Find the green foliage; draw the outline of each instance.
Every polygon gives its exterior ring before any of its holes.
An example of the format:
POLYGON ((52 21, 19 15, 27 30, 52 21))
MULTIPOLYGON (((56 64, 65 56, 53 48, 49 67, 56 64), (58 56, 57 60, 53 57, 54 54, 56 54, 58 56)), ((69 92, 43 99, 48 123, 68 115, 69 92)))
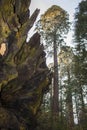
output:
POLYGON ((75 17, 75 39, 77 42, 81 42, 82 45, 84 41, 85 44, 87 41, 87 0, 85 0, 81 2, 76 10, 75 17))
POLYGON ((38 120, 37 123, 38 125, 36 130, 67 130, 67 126, 66 121, 64 118, 63 122, 57 117, 59 116, 54 117, 56 118, 55 122, 54 120, 51 114, 52 114, 49 110, 49 112, 44 111, 46 112, 41 112, 39 116, 38 114, 38 118, 37 116, 38 120))
MULTIPOLYGON (((46 46, 47 50, 50 46, 53 48, 53 45, 54 39, 57 45, 57 48, 61 43, 63 44, 64 42, 65 34, 67 34, 70 26, 69 20, 69 16, 67 12, 60 7, 56 5, 54 5, 48 9, 41 17, 39 21, 37 22, 36 26, 36 30, 38 30, 42 36, 42 40, 43 38, 46 42, 46 46)), ((51 48, 50 51, 52 51, 51 48)))

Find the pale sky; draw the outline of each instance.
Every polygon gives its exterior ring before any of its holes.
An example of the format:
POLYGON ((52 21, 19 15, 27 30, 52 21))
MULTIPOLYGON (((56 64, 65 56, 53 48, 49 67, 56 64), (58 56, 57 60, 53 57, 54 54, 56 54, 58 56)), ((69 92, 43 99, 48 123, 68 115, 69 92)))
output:
MULTIPOLYGON (((32 14, 36 8, 40 9, 40 13, 37 19, 37 21, 42 13, 43 15, 45 11, 53 5, 57 5, 64 9, 65 10, 69 13, 69 16, 70 22, 73 22, 73 18, 75 17, 73 17, 75 12, 75 8, 78 6, 79 2, 83 1, 81 0, 36 0, 38 1, 34 0, 31 0, 30 10, 30 14, 32 14)), ((71 40, 72 36, 71 33, 73 32, 70 32, 68 36, 68 40, 65 42, 69 42, 66 44, 71 44, 71 40)), ((31 34, 31 32, 34 32, 32 31, 28 33, 31 34)))
POLYGON ((75 9, 78 5, 79 2, 81 2, 81 0, 37 0, 35 3, 35 0, 30 0, 32 1, 30 7, 31 13, 37 8, 41 9, 40 10, 40 14, 43 14, 44 12, 45 11, 50 7, 53 5, 57 5, 61 7, 68 12, 70 16, 70 20, 72 20, 73 15, 75 11, 75 9))
MULTIPOLYGON (((40 13, 37 19, 38 20, 39 19, 41 14, 44 14, 45 11, 53 5, 57 5, 64 9, 64 10, 68 12, 69 16, 70 23, 71 21, 73 24, 74 18, 75 8, 77 8, 78 4, 83 0, 36 0, 38 1, 34 0, 31 0, 30 10, 30 14, 32 14, 36 8, 40 9, 40 13)), ((68 35, 68 38, 64 41, 66 41, 67 45, 73 46, 72 41, 72 39, 73 31, 70 31, 68 35)), ((34 32, 33 33, 34 28, 34 26, 31 30, 30 32, 29 30, 29 39, 31 37, 34 32)))

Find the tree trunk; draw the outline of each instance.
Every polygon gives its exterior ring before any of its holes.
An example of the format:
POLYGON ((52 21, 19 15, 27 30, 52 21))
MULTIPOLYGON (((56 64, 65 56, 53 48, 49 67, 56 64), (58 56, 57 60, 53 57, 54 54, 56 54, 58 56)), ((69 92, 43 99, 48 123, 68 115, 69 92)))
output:
POLYGON ((80 121, 79 122, 81 126, 83 129, 84 130, 86 130, 87 129, 86 126, 86 118, 85 109, 85 105, 84 100, 82 87, 81 82, 79 88, 80 86, 80 97, 81 105, 81 109, 79 117, 80 121))
POLYGON ((68 118, 67 122, 67 126, 69 130, 73 130, 74 128, 74 123, 73 110, 72 96, 72 95, 70 83, 70 71, 68 66, 67 68, 68 78, 68 82, 67 95, 66 106, 67 104, 67 118, 68 118))
POLYGON ((79 130, 83 129, 81 127, 79 116, 79 106, 78 99, 77 90, 75 90, 75 97, 74 95, 75 99, 75 104, 76 110, 76 114, 78 125, 79 130))
POLYGON ((63 122, 63 94, 62 91, 63 93, 61 82, 62 79, 60 77, 60 115, 61 125, 63 122))
POLYGON ((59 94, 58 90, 59 92, 58 78, 58 66, 57 53, 57 45, 55 37, 54 38, 54 44, 53 42, 54 46, 54 78, 53 91, 53 114, 56 115, 56 113, 58 117, 59 114, 59 94))

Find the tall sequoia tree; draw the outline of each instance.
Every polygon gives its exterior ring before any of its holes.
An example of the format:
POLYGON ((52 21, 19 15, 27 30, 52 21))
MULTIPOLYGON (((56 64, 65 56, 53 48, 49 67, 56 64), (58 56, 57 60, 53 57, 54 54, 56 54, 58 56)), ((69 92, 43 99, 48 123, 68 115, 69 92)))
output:
POLYGON ((37 32, 32 36, 28 43, 26 43, 27 34, 30 29, 33 25, 36 19, 39 12, 39 8, 35 10, 31 17, 30 16, 29 6, 31 2, 31 0, 0 0, 0 130, 28 130, 33 130, 35 129, 36 121, 36 115, 39 109, 40 105, 42 101, 43 94, 48 90, 48 87, 50 83, 50 72, 47 67, 46 65, 45 54, 43 45, 40 44, 40 36, 37 32))
POLYGON ((85 112, 86 114, 87 109, 86 111, 86 106, 84 100, 84 93, 83 91, 85 86, 86 89, 87 85, 87 68, 86 70, 87 66, 86 68, 87 64, 87 0, 83 0, 85 1, 80 2, 76 11, 75 16, 75 39, 76 43, 77 43, 75 47, 76 47, 76 55, 75 59, 76 59, 75 71, 75 75, 78 82, 78 88, 79 86, 78 90, 80 91, 76 92, 79 94, 80 105, 81 103, 80 108, 81 117, 78 118, 82 121, 80 121, 80 125, 82 125, 83 129, 84 130, 86 130, 87 129, 86 122, 87 118, 85 112))
MULTIPOLYGON (((60 7, 56 5, 54 5, 48 9, 41 17, 39 21, 38 20, 37 28, 40 32, 42 34, 42 38, 46 41, 46 47, 47 49, 52 47, 52 50, 54 58, 54 81, 53 88, 54 92, 53 97, 53 111, 54 115, 59 114, 59 90, 58 75, 58 65, 57 54, 58 48, 63 42, 64 34, 68 32, 69 26, 68 16, 67 12, 60 7)), ((50 51, 51 53, 51 50, 50 51)))

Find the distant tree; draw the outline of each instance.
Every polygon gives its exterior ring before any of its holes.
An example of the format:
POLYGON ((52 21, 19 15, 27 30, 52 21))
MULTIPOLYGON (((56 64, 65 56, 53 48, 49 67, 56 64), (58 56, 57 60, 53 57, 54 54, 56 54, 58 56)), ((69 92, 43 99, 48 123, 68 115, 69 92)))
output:
POLYGON ((74 123, 73 108, 72 93, 73 88, 72 83, 73 73, 72 75, 73 69, 74 54, 74 52, 73 54, 72 48, 71 48, 68 46, 63 46, 60 51, 59 55, 58 56, 60 68, 60 75, 62 78, 63 85, 65 90, 64 90, 66 94, 65 93, 66 101, 65 99, 66 106, 67 124, 68 129, 69 129, 73 130, 74 128, 74 123))
POLYGON ((58 47, 62 45, 64 43, 64 39, 63 39, 66 33, 68 32, 69 28, 69 16, 65 10, 64 10, 60 7, 56 5, 54 5, 46 11, 41 17, 36 26, 38 27, 35 27, 39 30, 42 36, 42 38, 46 41, 46 45, 47 51, 49 48, 49 52, 52 53, 53 53, 54 61, 54 65, 53 69, 54 73, 54 77, 53 92, 54 93, 53 96, 53 111, 54 115, 59 114, 59 83, 58 78, 59 80, 58 73, 58 64, 57 55, 58 47))
POLYGON ((86 87, 87 89, 87 79, 86 81, 87 77, 87 69, 86 71, 87 62, 86 64, 87 58, 87 54, 86 55, 86 57, 84 57, 84 53, 85 53, 87 53, 87 52, 87 51, 85 52, 84 51, 82 52, 81 53, 79 49, 79 53, 78 51, 76 56, 75 54, 75 64, 74 68, 75 66, 74 74, 76 82, 76 86, 75 91, 76 95, 76 99, 78 102, 77 101, 78 107, 77 105, 78 109, 77 107, 78 113, 77 111, 78 115, 78 119, 79 123, 83 128, 83 130, 86 130, 86 125, 85 127, 86 123, 85 122, 87 117, 86 116, 86 112, 87 110, 85 110, 86 104, 85 102, 87 90, 86 87), (81 118, 80 117, 80 112, 81 114, 81 118), (80 118, 81 120, 80 122, 80 118))
POLYGON ((87 128, 86 123, 85 123, 87 119, 86 120, 87 116, 86 118, 86 110, 87 112, 86 108, 85 110, 86 106, 84 98, 85 96, 86 98, 85 94, 87 91, 86 92, 87 82, 87 68, 86 70, 87 66, 86 68, 87 64, 87 0, 82 1, 80 2, 75 14, 75 26, 74 35, 74 39, 76 42, 77 43, 75 47, 76 50, 75 51, 76 55, 75 60, 76 60, 75 64, 76 62, 75 67, 75 77, 77 81, 78 89, 77 94, 78 92, 79 97, 79 101, 80 103, 79 107, 80 107, 79 113, 81 114, 81 117, 79 117, 80 120, 81 118, 80 123, 82 126, 83 130, 86 130, 87 128))

